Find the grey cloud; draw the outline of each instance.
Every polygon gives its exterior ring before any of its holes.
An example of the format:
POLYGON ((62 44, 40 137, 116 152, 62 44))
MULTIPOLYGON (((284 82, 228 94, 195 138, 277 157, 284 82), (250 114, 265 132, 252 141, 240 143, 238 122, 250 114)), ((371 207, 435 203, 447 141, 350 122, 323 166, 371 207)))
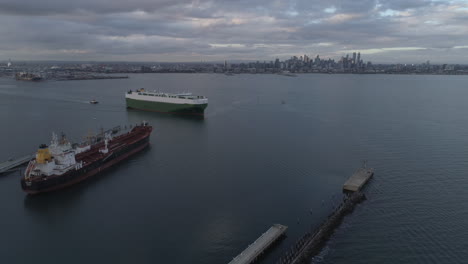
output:
POLYGON ((381 1, 383 9, 404 10, 412 8, 419 8, 431 5, 433 1, 429 0, 388 0, 386 1, 381 1))
POLYGON ((139 0, 135 1, 119 0, 83 0, 77 1, 55 0, 43 0, 39 1, 35 0, 2 0, 0 3, 0 13, 6 14, 23 15, 40 15, 59 14, 79 12, 102 13, 112 13, 129 12, 137 10, 141 10, 151 12, 165 7, 183 4, 189 4, 193 2, 190 0, 160 0, 156 1, 152 0, 139 0))
MULTIPOLYGON (((294 55, 304 52, 312 54, 321 53, 333 56, 342 55, 341 50, 375 49, 397 47, 422 47, 427 49, 420 51, 408 51, 403 53, 418 60, 423 56, 445 55, 449 58, 457 58, 446 54, 462 54, 466 49, 453 50, 453 46, 462 46, 468 43, 468 30, 465 12, 438 13, 435 8, 449 4, 420 0, 365 0, 361 1, 345 0, 316 1, 304 0, 228 0, 214 1, 192 0, 161 1, 147 0, 88 0, 78 1, 56 0, 3 0, 0 4, 0 23, 9 26, 0 27, 0 35, 5 36, 0 43, 0 56, 26 59, 43 54, 41 59, 66 59, 76 56, 75 51, 84 51, 83 58, 123 58, 127 60, 169 58, 188 58, 194 54, 194 60, 200 60, 200 56, 211 58, 253 59, 268 60, 280 54, 294 55), (387 10, 415 10, 408 17, 382 17, 379 12, 387 10), (424 25, 426 19, 438 20, 437 25, 424 25), (335 13, 323 12, 326 8, 335 7, 335 13), (236 44, 231 46, 225 45, 213 46, 210 44, 236 44)), ((391 52, 368 55, 369 59, 378 58, 385 59, 391 52)))

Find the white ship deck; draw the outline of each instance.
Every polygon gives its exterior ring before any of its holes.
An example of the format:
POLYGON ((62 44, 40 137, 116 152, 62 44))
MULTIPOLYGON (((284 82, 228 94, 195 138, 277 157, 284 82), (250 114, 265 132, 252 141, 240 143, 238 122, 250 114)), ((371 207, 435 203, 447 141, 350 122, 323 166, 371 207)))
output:
POLYGON ((126 93, 126 98, 137 100, 156 102, 164 103, 179 104, 207 104, 208 100, 205 96, 193 95, 189 93, 174 94, 168 93, 153 92, 145 91, 130 91, 126 93))

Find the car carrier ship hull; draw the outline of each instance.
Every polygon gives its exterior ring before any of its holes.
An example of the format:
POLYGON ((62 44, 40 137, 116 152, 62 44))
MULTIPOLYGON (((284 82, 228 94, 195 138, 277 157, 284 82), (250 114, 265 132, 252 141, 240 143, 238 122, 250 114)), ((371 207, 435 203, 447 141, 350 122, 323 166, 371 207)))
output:
POLYGON ((127 98, 126 99, 127 108, 141 110, 146 111, 166 113, 181 114, 188 114, 203 115, 206 108, 208 104, 175 104, 159 102, 143 101, 127 98))

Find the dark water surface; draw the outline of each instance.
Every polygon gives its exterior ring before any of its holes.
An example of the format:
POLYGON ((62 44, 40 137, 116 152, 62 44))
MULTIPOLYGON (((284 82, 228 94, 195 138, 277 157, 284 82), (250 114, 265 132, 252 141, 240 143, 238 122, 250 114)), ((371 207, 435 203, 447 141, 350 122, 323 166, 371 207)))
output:
POLYGON ((30 83, 0 78, 0 161, 34 152, 38 144, 50 142, 51 131, 66 133, 73 141, 80 141, 89 131, 148 120, 154 127, 150 148, 96 178, 60 192, 30 197, 21 192, 18 172, 0 177, 0 263, 227 263, 274 223, 289 225, 288 237, 265 257, 261 263, 272 263, 311 225, 319 225, 340 199, 342 185, 364 158, 377 172, 366 190, 369 199, 347 217, 315 262, 328 263, 465 263, 468 255, 468 78, 461 76, 335 75, 301 75, 296 78, 271 75, 147 74, 131 75, 129 79, 30 83), (126 110, 124 96, 126 90, 142 87, 172 92, 191 92, 208 96, 210 101, 204 120, 126 110), (88 104, 92 98, 100 101, 98 105, 88 104))

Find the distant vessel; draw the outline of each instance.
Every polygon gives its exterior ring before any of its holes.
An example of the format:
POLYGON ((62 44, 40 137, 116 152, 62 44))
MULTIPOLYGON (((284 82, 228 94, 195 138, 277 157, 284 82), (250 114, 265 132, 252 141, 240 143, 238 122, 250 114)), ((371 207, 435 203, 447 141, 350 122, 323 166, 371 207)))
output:
POLYGON ((35 194, 57 190, 77 183, 97 174, 102 171, 118 163, 139 152, 149 145, 149 137, 153 128, 145 122, 132 128, 129 132, 113 137, 120 130, 120 126, 106 132, 102 132, 100 136, 90 138, 89 142, 73 147, 71 143, 66 139, 64 135, 59 139, 57 135, 53 134, 50 146, 44 144, 40 145, 35 158, 30 161, 21 180, 22 189, 29 194, 35 194))
POLYGON ((193 95, 190 93, 184 93, 176 94, 156 92, 148 92, 143 89, 139 89, 134 92, 131 90, 126 93, 126 100, 127 108, 158 112, 184 114, 203 115, 204 111, 208 104, 208 100, 205 96, 193 95))
POLYGON ((284 71, 280 73, 277 74, 290 77, 297 77, 297 75, 292 73, 288 71, 284 71))
POLYGON ((26 72, 19 72, 15 74, 15 76, 16 80, 29 81, 41 81, 43 79, 40 75, 26 72))
POLYGON ((90 101, 90 104, 98 104, 98 101, 97 101, 93 99, 93 100, 90 101))

